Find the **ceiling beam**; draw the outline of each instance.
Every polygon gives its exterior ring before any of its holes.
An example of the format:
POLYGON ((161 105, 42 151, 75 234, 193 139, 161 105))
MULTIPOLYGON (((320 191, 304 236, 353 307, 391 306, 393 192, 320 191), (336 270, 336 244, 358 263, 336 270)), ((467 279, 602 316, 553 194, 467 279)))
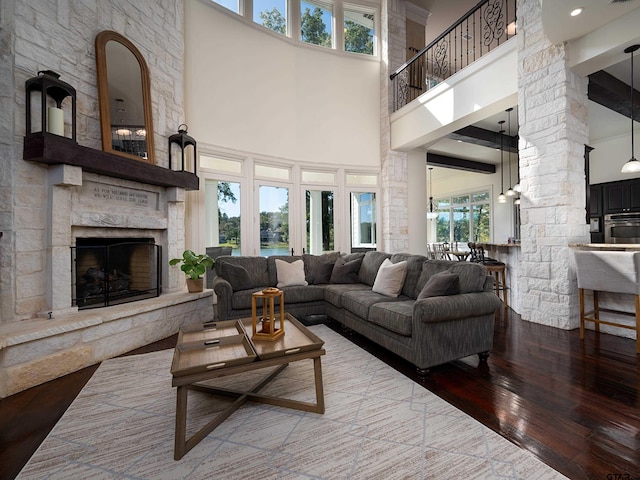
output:
MULTIPOLYGON (((500 137, 499 132, 488 130, 471 125, 463 128, 447 135, 447 138, 473 144, 496 149, 500 149, 500 137)), ((505 133, 504 132, 502 141, 504 150, 514 153, 518 153, 518 136, 510 136, 505 133)), ((507 126, 504 127, 506 130, 507 126)))
MULTIPOLYGON (((631 89, 629 85, 604 71, 602 70, 589 75, 588 92, 588 98, 593 101, 625 116, 631 119, 631 89)), ((636 112, 640 112, 640 94, 636 88, 633 93, 634 101, 634 118, 636 112)))
POLYGON ((496 169, 495 165, 474 161, 459 158, 451 157, 433 153, 427 153, 426 159, 427 165, 454 169, 468 171, 476 173, 491 174, 495 173, 496 169))

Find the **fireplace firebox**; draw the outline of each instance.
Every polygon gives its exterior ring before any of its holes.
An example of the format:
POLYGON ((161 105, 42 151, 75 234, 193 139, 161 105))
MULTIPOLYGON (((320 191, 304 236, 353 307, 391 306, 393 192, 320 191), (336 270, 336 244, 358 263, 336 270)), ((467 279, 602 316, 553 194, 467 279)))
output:
POLYGON ((76 238, 76 247, 71 247, 72 263, 72 305, 82 309, 103 307, 160 296, 161 291, 161 265, 162 253, 160 245, 156 245, 153 239, 145 238, 76 238))

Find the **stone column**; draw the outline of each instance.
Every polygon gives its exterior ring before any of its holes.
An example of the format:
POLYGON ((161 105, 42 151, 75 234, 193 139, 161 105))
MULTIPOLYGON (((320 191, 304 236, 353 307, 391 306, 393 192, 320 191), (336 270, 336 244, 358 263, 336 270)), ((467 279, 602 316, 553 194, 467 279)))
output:
POLYGON ((588 138, 587 97, 587 79, 569 71, 565 45, 553 46, 543 33, 540 0, 518 0, 518 58, 519 80, 518 92, 519 146, 519 163, 522 189, 521 212, 522 216, 520 277, 521 313, 523 319, 556 327, 568 329, 579 326, 576 275, 570 268, 572 251, 567 244, 574 242, 589 242, 588 227, 585 220, 585 186, 584 151, 588 138))
POLYGON ((163 284, 165 287, 162 291, 172 292, 185 288, 186 276, 177 266, 169 266, 168 261, 174 258, 181 258, 185 247, 185 191, 183 188, 173 187, 167 189, 167 240, 167 251, 163 256, 165 260, 163 264, 163 284))
POLYGON ((377 241, 378 249, 390 252, 405 252, 409 249, 408 232, 408 157, 407 153, 390 150, 390 114, 393 103, 392 96, 392 90, 389 76, 392 71, 405 62, 406 24, 405 4, 404 0, 387 0, 382 2, 382 26, 381 37, 386 38, 388 42, 382 42, 381 95, 381 197, 377 202, 381 212, 381 226, 382 238, 377 241))

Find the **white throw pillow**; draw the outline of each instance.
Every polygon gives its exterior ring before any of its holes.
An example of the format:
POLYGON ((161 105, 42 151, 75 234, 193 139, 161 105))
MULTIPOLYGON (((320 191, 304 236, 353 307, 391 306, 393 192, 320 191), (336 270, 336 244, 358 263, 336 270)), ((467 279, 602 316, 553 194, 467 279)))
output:
POLYGON ((373 291, 391 297, 398 297, 403 287, 406 276, 407 268, 407 262, 403 261, 393 264, 387 257, 381 265, 376 276, 372 290, 373 291))
POLYGON ((303 260, 300 259, 290 263, 276 258, 275 262, 277 274, 277 281, 278 279, 277 287, 280 288, 286 286, 290 286, 301 285, 305 286, 309 284, 305 279, 304 265, 303 260))

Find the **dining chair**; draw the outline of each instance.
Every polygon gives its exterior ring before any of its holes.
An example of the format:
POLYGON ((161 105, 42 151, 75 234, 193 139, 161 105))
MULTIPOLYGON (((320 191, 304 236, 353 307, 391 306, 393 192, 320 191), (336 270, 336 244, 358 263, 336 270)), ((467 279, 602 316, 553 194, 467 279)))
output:
POLYGON ((446 260, 450 260, 450 258, 446 250, 445 249, 443 244, 439 243, 435 243, 431 246, 433 246, 434 253, 434 257, 435 259, 446 260))

